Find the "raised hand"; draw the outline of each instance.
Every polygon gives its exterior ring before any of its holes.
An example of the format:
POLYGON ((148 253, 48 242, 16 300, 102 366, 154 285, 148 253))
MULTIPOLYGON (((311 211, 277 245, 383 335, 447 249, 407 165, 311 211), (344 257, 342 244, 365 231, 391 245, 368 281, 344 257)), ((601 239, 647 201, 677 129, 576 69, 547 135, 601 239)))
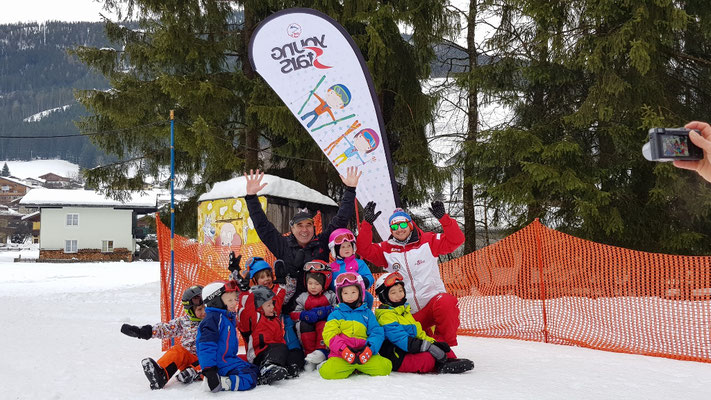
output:
POLYGON ((375 212, 376 203, 372 201, 368 202, 364 208, 363 215, 363 219, 372 225, 374 221, 375 221, 382 212, 382 211, 375 212))
POLYGON ((362 171, 359 172, 357 167, 347 167, 347 173, 345 177, 343 175, 339 175, 343 183, 347 186, 355 188, 357 185, 360 178, 362 174, 362 171))
POLYGON ((267 185, 267 183, 261 183, 265 173, 259 171, 259 169, 255 170, 257 171, 250 170, 249 174, 245 173, 244 175, 246 179, 246 195, 255 195, 267 185))
POLYGON ((430 211, 438 220, 442 218, 446 213, 445 208, 442 202, 440 201, 433 201, 430 208, 429 209, 430 211))

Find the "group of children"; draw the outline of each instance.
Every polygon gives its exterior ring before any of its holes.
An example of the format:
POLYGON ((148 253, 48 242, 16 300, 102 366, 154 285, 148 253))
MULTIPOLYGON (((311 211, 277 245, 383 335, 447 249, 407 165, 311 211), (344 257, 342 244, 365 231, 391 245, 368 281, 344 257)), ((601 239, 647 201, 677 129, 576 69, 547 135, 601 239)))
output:
POLYGON ((182 337, 181 342, 174 345, 157 361, 147 358, 141 363, 152 389, 161 389, 178 370, 177 380, 186 383, 201 379, 206 390, 214 392, 225 390, 248 390, 259 384, 270 384, 280 380, 298 377, 300 369, 317 370, 324 379, 343 379, 357 370, 368 375, 387 375, 392 371, 426 373, 430 372, 461 373, 474 368, 470 360, 456 358, 447 343, 437 341, 426 334, 410 312, 402 275, 397 271, 384 274, 375 283, 375 292, 381 304, 373 313, 373 297, 367 290, 375 282, 366 263, 356 257, 356 237, 349 229, 335 229, 329 237, 329 248, 335 261, 312 260, 303 264, 305 292, 296 295, 294 311, 282 316, 282 307, 293 294, 282 284, 276 284, 272 267, 262 258, 252 257, 245 263, 246 274, 240 273, 239 258, 230 257, 230 280, 211 283, 204 287, 191 286, 181 298, 187 315, 165 323, 140 327, 123 324, 121 331, 127 335, 144 339, 182 337), (289 348, 286 343, 284 325, 287 319, 296 322, 303 353, 289 348), (246 355, 238 356, 238 330, 246 344, 246 355))

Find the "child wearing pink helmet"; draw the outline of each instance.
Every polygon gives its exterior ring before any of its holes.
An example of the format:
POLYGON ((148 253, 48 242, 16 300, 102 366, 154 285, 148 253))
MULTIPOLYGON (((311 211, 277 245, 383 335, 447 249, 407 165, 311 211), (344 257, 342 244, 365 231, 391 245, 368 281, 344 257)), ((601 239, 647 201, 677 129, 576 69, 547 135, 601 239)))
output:
POLYGON ((378 354, 385 338, 383 327, 378 323, 373 311, 364 304, 365 285, 362 277, 356 273, 350 272, 344 272, 335 279, 336 293, 339 303, 329 316, 323 331, 324 344, 330 349, 329 359, 319 369, 319 374, 326 379, 340 379, 347 378, 356 370, 372 376, 388 375, 392 369, 392 362, 378 354))
POLYGON ((346 272, 351 272, 359 274, 362 278, 364 282, 365 302, 368 307, 372 308, 374 298, 367 290, 374 282, 374 278, 369 268, 365 262, 356 256, 356 236, 349 230, 344 228, 340 228, 333 231, 329 238, 329 248, 332 256, 335 260, 330 264, 332 275, 331 289, 335 290, 335 281, 340 274, 346 272))

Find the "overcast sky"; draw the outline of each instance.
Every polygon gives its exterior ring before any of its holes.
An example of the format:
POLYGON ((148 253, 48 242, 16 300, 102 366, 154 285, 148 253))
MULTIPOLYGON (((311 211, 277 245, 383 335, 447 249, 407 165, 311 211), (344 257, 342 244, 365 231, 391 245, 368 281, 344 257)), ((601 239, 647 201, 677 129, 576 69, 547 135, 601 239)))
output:
POLYGON ((101 9, 103 2, 98 2, 94 0, 3 0, 0 10, 0 24, 19 22, 45 22, 48 20, 71 21, 101 21, 100 12, 111 18, 116 18, 101 9))

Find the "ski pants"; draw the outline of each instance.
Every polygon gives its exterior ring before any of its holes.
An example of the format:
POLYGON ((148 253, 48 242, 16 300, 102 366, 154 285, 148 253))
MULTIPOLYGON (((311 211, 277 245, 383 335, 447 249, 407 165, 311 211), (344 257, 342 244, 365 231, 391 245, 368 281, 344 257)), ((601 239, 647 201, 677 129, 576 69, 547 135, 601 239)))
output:
POLYGON ((343 379, 348 377, 356 370, 371 376, 382 376, 390 374, 392 367, 390 360, 377 354, 371 357, 365 364, 350 364, 341 357, 331 357, 319 368, 319 374, 325 379, 343 379))
POLYGON ((188 367, 192 367, 199 371, 200 369, 197 356, 191 353, 179 343, 177 343, 167 350, 162 357, 157 360, 157 363, 168 373, 168 379, 174 375, 178 370, 182 370, 188 367))
POLYGON ((254 365, 262 366, 268 364, 274 364, 285 367, 292 365, 296 365, 302 368, 304 362, 302 352, 290 350, 285 344, 279 343, 271 343, 264 350, 257 355, 253 361, 254 365))
POLYGON ((429 352, 413 353, 409 353, 396 346, 386 339, 378 353, 391 361, 393 371, 401 372, 420 373, 425 373, 434 372, 436 369, 436 362, 434 358, 429 352))
POLYGON ((309 354, 318 349, 324 350, 328 352, 324 344, 323 335, 323 331, 326 321, 319 321, 315 323, 309 323, 305 321, 300 321, 299 324, 301 336, 301 340, 305 354, 309 354))
POLYGON ((437 341, 445 342, 453 347, 457 345, 457 331, 460 325, 459 310, 456 297, 448 293, 440 293, 431 299, 426 306, 413 315, 414 319, 419 322, 427 335, 433 338, 437 341))

